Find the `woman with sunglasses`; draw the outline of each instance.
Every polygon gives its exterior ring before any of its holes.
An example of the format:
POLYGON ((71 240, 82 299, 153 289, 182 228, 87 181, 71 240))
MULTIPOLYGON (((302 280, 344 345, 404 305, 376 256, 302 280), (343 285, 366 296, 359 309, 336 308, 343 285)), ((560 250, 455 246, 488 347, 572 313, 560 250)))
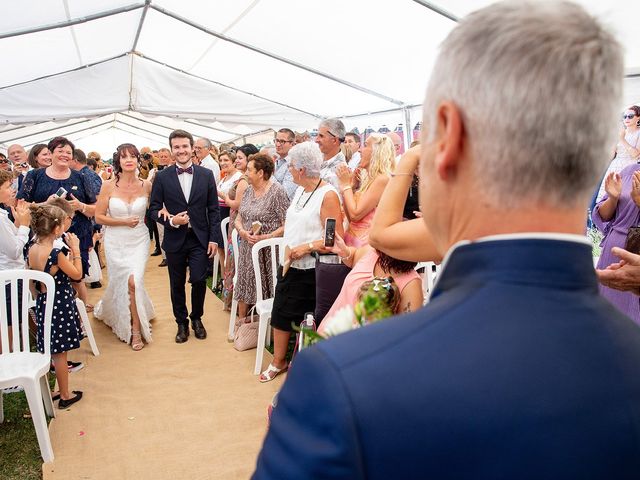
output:
MULTIPOLYGON (((625 247, 626 237, 630 227, 638 226, 640 222, 640 166, 637 162, 640 157, 640 130, 637 125, 640 120, 640 107, 634 105, 626 110, 623 118, 624 128, 620 133, 620 138, 616 148, 616 158, 623 166, 619 172, 611 168, 603 180, 605 193, 602 199, 596 204, 592 213, 592 219, 595 225, 604 235, 602 243, 602 253, 597 265, 597 269, 603 269, 620 260, 611 253, 612 247, 625 247)), ((601 285, 599 287, 601 294, 638 324, 640 324, 640 303, 637 296, 629 292, 623 292, 601 285)))
POLYGON ((625 110, 622 116, 622 125, 619 132, 619 137, 614 152, 614 157, 610 164, 604 177, 597 196, 597 201, 601 201, 605 194, 605 183, 604 179, 612 172, 619 173, 626 167, 637 162, 640 155, 640 106, 633 105, 625 110))

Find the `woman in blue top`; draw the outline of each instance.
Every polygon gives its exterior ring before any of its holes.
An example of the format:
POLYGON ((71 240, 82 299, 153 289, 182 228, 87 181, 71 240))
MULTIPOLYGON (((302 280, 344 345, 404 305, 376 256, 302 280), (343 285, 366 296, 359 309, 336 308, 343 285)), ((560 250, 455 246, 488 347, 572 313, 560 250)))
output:
MULTIPOLYGON (((29 171, 16 198, 39 204, 46 202, 50 197, 55 196, 59 193, 68 201, 76 212, 69 231, 78 237, 80 244, 80 252, 82 263, 82 278, 88 273, 89 267, 88 255, 89 249, 93 247, 92 238, 93 233, 91 219, 94 215, 96 198, 86 177, 69 167, 69 163, 73 157, 75 147, 72 142, 63 137, 57 137, 49 142, 48 147, 52 154, 52 164, 48 167, 29 171)), ((87 291, 84 282, 80 281, 73 284, 81 300, 87 304, 87 291)), ((92 310, 91 306, 87 305, 87 309, 92 310)))

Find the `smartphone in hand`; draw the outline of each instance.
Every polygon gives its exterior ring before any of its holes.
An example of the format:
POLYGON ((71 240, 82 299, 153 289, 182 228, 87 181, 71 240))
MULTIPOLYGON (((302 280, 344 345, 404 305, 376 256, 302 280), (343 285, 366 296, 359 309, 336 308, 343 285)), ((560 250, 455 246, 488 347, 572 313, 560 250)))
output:
POLYGON ((61 187, 56 191, 55 195, 58 197, 65 197, 67 194, 67 190, 62 187, 61 187))
POLYGON ((329 248, 334 246, 335 240, 336 218, 327 218, 325 222, 325 227, 324 246, 329 248))

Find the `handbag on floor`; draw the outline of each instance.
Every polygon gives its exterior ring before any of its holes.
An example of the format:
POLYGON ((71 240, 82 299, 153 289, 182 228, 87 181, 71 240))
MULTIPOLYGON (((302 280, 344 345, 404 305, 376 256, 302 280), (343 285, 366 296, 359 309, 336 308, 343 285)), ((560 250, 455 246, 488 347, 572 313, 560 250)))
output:
POLYGON ((235 320, 234 348, 239 351, 243 351, 255 348, 257 348, 258 334, 259 318, 256 314, 252 316, 240 317, 235 320))
POLYGON ((636 254, 640 254, 640 227, 636 226, 629 228, 626 239, 625 245, 625 249, 630 252, 636 254))

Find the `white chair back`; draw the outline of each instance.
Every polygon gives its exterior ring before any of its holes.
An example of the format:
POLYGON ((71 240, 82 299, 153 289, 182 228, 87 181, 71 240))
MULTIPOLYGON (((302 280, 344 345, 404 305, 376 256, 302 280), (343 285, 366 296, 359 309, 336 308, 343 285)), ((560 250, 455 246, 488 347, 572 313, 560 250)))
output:
POLYGON ((228 236, 229 220, 229 216, 221 221, 220 226, 223 239, 224 248, 225 256, 228 249, 228 236))
POLYGON ((46 356, 50 356, 51 321, 55 297, 55 281, 52 276, 47 273, 33 270, 24 270, 20 269, 0 271, 0 311, 0 340, 2 348, 2 355, 6 354, 30 351, 29 336, 29 315, 28 310, 31 304, 30 281, 38 281, 47 288, 45 294, 47 298, 44 316, 44 335, 43 342, 46 356), (12 320, 12 349, 9 348, 8 320, 9 316, 12 320), (10 289, 11 310, 7 312, 6 289, 10 289))
POLYGON ((272 279, 271 286, 272 290, 268 298, 272 298, 274 296, 278 264, 277 250, 282 250, 283 237, 278 237, 259 241, 253 246, 251 252, 256 284, 256 304, 264 300, 263 295, 261 271, 259 259, 259 251, 265 248, 270 248, 270 260, 272 272, 272 279))
MULTIPOLYGON (((238 275, 238 232, 234 227, 231 232, 231 236, 233 256, 235 269, 234 270, 233 282, 234 288, 237 283, 238 275)), ((228 330, 228 340, 233 342, 234 336, 234 332, 237 313, 237 300, 234 298, 232 298, 231 307, 228 330)), ((234 295, 235 298, 235 292, 234 295)))

